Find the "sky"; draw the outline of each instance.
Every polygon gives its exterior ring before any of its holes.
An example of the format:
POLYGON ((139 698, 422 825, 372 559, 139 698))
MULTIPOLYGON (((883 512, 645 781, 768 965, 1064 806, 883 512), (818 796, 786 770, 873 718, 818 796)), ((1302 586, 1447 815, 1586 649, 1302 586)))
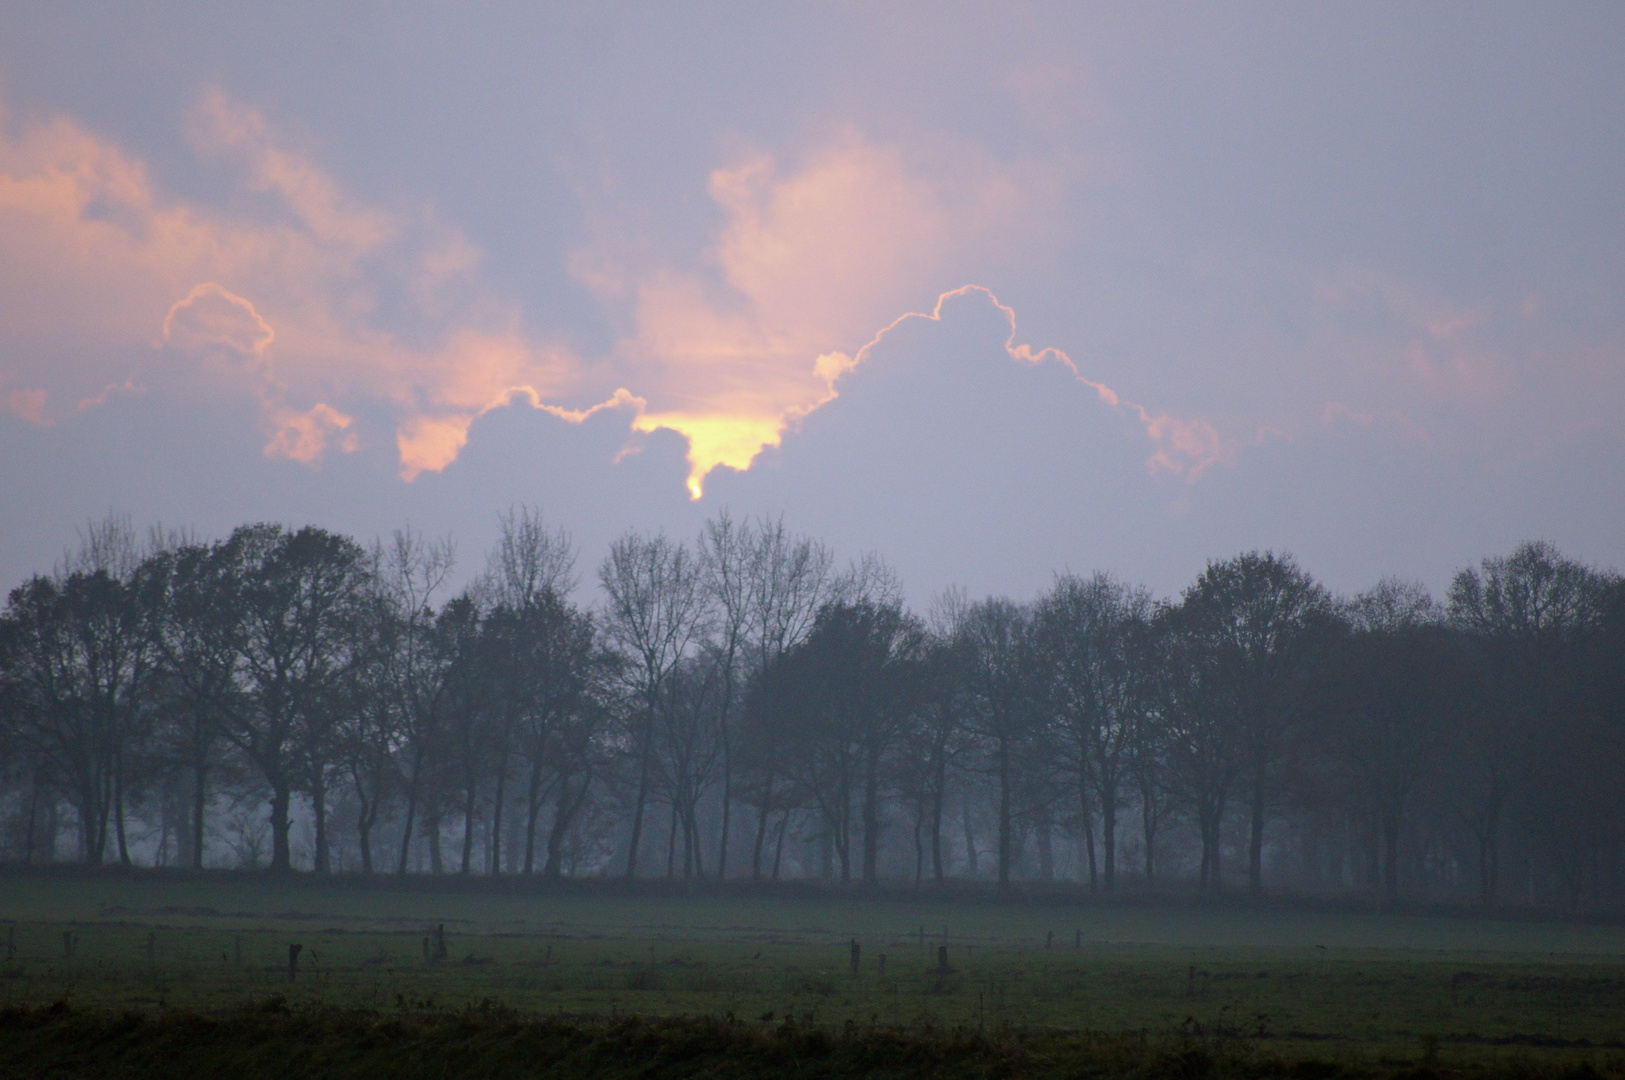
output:
POLYGON ((1457 569, 1535 538, 1600 567, 1625 567, 1625 7, 1615 4, 826 4, 70 3, 0 5, 0 582, 50 569, 90 521, 114 512, 209 538, 250 520, 319 525, 368 539, 405 527, 456 539, 462 574, 477 573, 504 509, 527 504, 574 535, 585 579, 626 528, 693 536, 707 517, 772 515, 850 558, 876 551, 895 568, 916 605, 947 586, 1030 598, 1062 571, 1106 570, 1170 596, 1212 560, 1255 548, 1288 552, 1339 593, 1397 574, 1442 590, 1457 569))

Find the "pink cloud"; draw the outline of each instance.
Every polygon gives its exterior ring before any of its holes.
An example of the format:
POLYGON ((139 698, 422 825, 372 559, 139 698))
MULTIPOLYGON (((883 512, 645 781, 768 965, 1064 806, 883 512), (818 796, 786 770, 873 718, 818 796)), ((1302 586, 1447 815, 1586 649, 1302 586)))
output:
POLYGON ((163 321, 163 339, 186 351, 205 351, 223 347, 244 357, 259 358, 275 339, 274 331, 259 314, 252 303, 213 282, 205 282, 194 287, 186 296, 171 307, 163 321))
POLYGON ((981 160, 968 150, 947 169, 846 129, 801 155, 789 168, 772 154, 752 153, 710 175, 709 193, 727 218, 699 271, 656 266, 639 273, 616 257, 611 242, 575 254, 571 269, 608 299, 630 296, 636 330, 616 347, 616 361, 648 403, 632 422, 636 431, 671 429, 689 440, 690 496, 699 498, 705 478, 716 467, 747 469, 762 449, 778 445, 786 427, 834 397, 834 381, 852 364, 855 347, 923 293, 958 259, 1005 243, 1003 235, 1032 196, 1012 170, 981 160))
MULTIPOLYGON (((107 401, 107 387, 132 386, 132 370, 155 335, 172 356, 213 363, 214 381, 194 383, 198 395, 226 391, 233 383, 260 398, 271 439, 266 452, 314 463, 337 429, 349 428, 352 405, 366 402, 394 413, 405 446, 424 446, 412 433, 462 424, 518 385, 550 398, 576 379, 574 357, 518 335, 519 314, 492 300, 473 276, 479 249, 426 212, 416 215, 369 207, 352 198, 306 155, 284 144, 264 115, 211 89, 192 112, 188 131, 199 150, 239 169, 244 188, 268 195, 275 211, 229 213, 162 193, 144 166, 113 143, 67 119, 22 126, 0 123, 0 270, 0 376, 32 389, 6 407, 48 420, 47 401, 79 401, 89 408, 107 401), (420 322, 430 328, 420 344, 407 344, 374 319, 379 291, 399 285, 417 304, 420 322)), ((449 442, 403 462, 403 474, 444 465, 449 442)))
POLYGON ((324 404, 319 403, 303 413, 284 410, 275 412, 272 419, 277 429, 262 450, 266 457, 291 459, 307 464, 316 464, 323 458, 330 442, 336 438, 337 447, 346 452, 353 452, 357 446, 357 437, 351 429, 353 418, 324 404))
POLYGON ((292 145, 260 111, 207 90, 187 120, 198 151, 236 168, 245 189, 266 196, 276 211, 229 213, 164 193, 122 148, 66 119, 16 130, 0 125, 0 241, 16 257, 0 268, 0 343, 24 361, 3 375, 28 390, 9 390, 8 410, 47 422, 47 403, 78 400, 93 409, 108 400, 108 387, 133 388, 130 351, 159 334, 171 356, 205 364, 215 380, 201 394, 228 387, 257 396, 268 435, 266 454, 316 464, 331 449, 347 451, 362 441, 355 415, 392 414, 401 474, 407 481, 457 460, 474 418, 520 398, 574 420, 602 408, 625 409, 636 432, 670 429, 685 436, 694 498, 714 468, 745 469, 789 427, 836 396, 841 377, 860 363, 889 329, 909 317, 939 318, 943 303, 975 294, 998 307, 1011 326, 1006 349, 1013 361, 1062 363, 1107 406, 1138 419, 1155 447, 1149 467, 1193 480, 1214 464, 1234 461, 1236 446, 1208 422, 1151 411, 1081 373, 1066 353, 1016 343, 1015 316, 986 288, 971 285, 940 295, 930 316, 911 310, 957 268, 1022 242, 1015 227, 1054 197, 1040 170, 1020 169, 981 157, 972 147, 935 147, 931 152, 878 143, 853 130, 839 131, 792 159, 751 151, 709 177, 709 190, 724 222, 692 266, 644 265, 610 240, 582 250, 570 265, 612 304, 627 304, 631 329, 615 346, 602 371, 631 388, 577 412, 556 403, 584 389, 582 364, 567 350, 536 341, 521 330, 521 315, 495 300, 476 278, 480 251, 469 239, 428 214, 368 207, 292 145), (375 318, 377 295, 387 287, 416 304, 415 316, 430 331, 407 343, 375 318), (46 343, 77 358, 71 365, 52 364, 46 343))
POLYGON ((7 410, 22 418, 40 426, 46 426, 49 422, 46 413, 48 394, 44 389, 16 389, 5 392, 4 400, 7 410))
POLYGON ((1372 425, 1374 419, 1371 414, 1354 410, 1338 401, 1329 401, 1326 405, 1321 419, 1322 425, 1331 426, 1340 421, 1347 421, 1368 428, 1372 425))

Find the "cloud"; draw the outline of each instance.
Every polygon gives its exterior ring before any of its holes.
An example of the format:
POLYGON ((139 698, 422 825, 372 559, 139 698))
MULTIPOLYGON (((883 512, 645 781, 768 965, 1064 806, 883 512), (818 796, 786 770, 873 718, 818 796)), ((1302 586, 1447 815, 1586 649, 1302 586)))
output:
POLYGON ((686 439, 691 498, 718 467, 742 471, 804 418, 836 397, 841 382, 889 330, 912 318, 938 318, 944 302, 977 293, 998 307, 1010 324, 1009 357, 1022 363, 1062 362, 1105 403, 1135 416, 1154 445, 1150 468, 1194 480, 1214 464, 1233 462, 1239 445, 1207 422, 1148 409, 1083 376, 1065 353, 1016 343, 1014 313, 980 285, 940 293, 940 284, 1029 239, 1019 229, 1054 197, 1041 171, 993 161, 970 146, 891 146, 841 128, 795 156, 748 149, 708 176, 708 193, 722 219, 709 246, 688 261, 651 261, 638 238, 603 237, 571 258, 571 268, 611 306, 624 308, 627 330, 590 370, 569 349, 536 341, 515 309, 479 280, 480 248, 429 211, 368 206, 281 136, 262 113, 211 88, 187 116, 186 131, 197 153, 232 169, 250 200, 224 208, 166 194, 140 161, 69 119, 0 128, 0 240, 18 257, 0 272, 0 329, 18 362, 5 371, 7 410, 38 423, 51 423, 56 400, 99 408, 115 388, 136 389, 143 365, 197 364, 196 393, 244 392, 259 400, 267 455, 316 465, 331 448, 345 453, 386 439, 368 426, 388 422, 403 479, 443 470, 463 452, 473 420, 520 397, 576 422, 604 407, 624 411, 631 436, 670 430, 686 439), (559 403, 584 396, 599 405, 574 411, 559 403), (912 309, 932 294, 939 298, 929 316, 912 309), (158 332, 161 357, 146 347, 158 332))
POLYGON ((1525 302, 1498 312, 1492 304, 1469 307, 1451 301, 1416 283, 1370 268, 1348 268, 1321 276, 1315 290, 1316 339, 1326 349, 1346 361, 1350 373, 1367 380, 1367 388, 1401 393, 1434 401, 1470 403, 1481 406, 1511 391, 1513 365, 1490 342, 1510 343, 1518 335, 1505 333, 1509 321, 1524 319, 1525 302))
POLYGON ((577 363, 567 351, 527 339, 517 310, 494 299, 477 275, 478 247, 426 211, 382 210, 349 198, 335 179, 282 140, 261 113, 210 89, 188 117, 187 132, 198 152, 237 170, 242 188, 263 197, 230 210, 166 194, 139 160, 69 118, 17 125, 0 114, 0 274, 0 385, 11 383, 5 407, 42 424, 62 417, 49 404, 74 400, 93 408, 145 367, 167 371, 186 361, 207 363, 208 379, 179 379, 180 390, 206 396, 238 389, 260 398, 269 454, 315 463, 338 432, 340 449, 361 445, 359 413, 393 419, 406 477, 451 461, 470 420, 518 387, 551 399, 574 382, 577 363))
POLYGON ((635 330, 616 345, 616 362, 650 403, 634 424, 638 431, 674 430, 689 440, 689 492, 698 499, 706 476, 717 467, 745 470, 763 448, 777 446, 786 427, 833 398, 835 379, 850 366, 861 343, 935 287, 954 264, 1002 245, 1030 194, 1014 173, 966 149, 951 166, 881 145, 850 129, 839 132, 788 164, 766 152, 743 153, 735 164, 711 172, 708 191, 725 220, 700 269, 626 268, 615 258, 613 239, 571 259, 576 274, 606 296, 631 295, 635 330))
POLYGON ((1104 405, 1136 418, 1156 448, 1146 463, 1153 473, 1173 474, 1193 483, 1215 464, 1234 464, 1244 444, 1239 440, 1222 436, 1214 425, 1200 418, 1186 419, 1163 412, 1153 413, 1141 405, 1128 400, 1106 384, 1087 378, 1067 353, 1051 346, 1035 350, 1030 344, 1017 343, 1016 313, 984 285, 970 284, 941 294, 930 313, 910 312, 896 318, 851 357, 820 358, 821 363, 829 362, 837 371, 831 380, 833 385, 841 375, 858 368, 895 330, 914 320, 941 322, 946 304, 979 297, 995 308, 1010 330, 1003 346, 1009 359, 1034 367, 1051 361, 1065 368, 1076 382, 1092 391, 1104 405))
POLYGON ((36 388, 14 389, 6 391, 4 398, 6 408, 14 414, 39 426, 45 426, 48 422, 46 417, 47 391, 36 388))
POLYGON ((196 286, 170 309, 163 322, 163 341, 187 351, 202 352, 223 347, 243 357, 259 358, 275 339, 274 332, 249 301, 228 291, 217 283, 205 282, 196 286))
POLYGON ((1330 427, 1342 421, 1349 422, 1365 428, 1370 428, 1374 419, 1371 414, 1357 411, 1352 409, 1337 400, 1327 402, 1321 418, 1321 423, 1325 426, 1330 427))
POLYGON ((350 431, 354 419, 322 403, 303 413, 281 410, 274 413, 275 433, 262 450, 266 457, 287 458, 307 464, 317 464, 325 454, 330 439, 337 435, 339 448, 352 453, 356 448, 356 435, 350 431))
POLYGON ((996 306, 1011 326, 1006 353, 1025 364, 1057 360, 1109 405, 1135 415, 1156 447, 1148 466, 1193 481, 1214 465, 1233 463, 1242 445, 1205 421, 1150 411, 1083 375, 1064 352, 1016 343, 1014 312, 980 284, 940 292, 940 282, 1025 240, 1019 222, 1041 216, 1052 196, 1040 169, 1027 176, 960 146, 950 156, 951 164, 874 142, 849 128, 801 156, 791 168, 767 153, 755 153, 710 174, 709 193, 725 219, 704 261, 708 272, 659 266, 639 276, 601 246, 571 259, 575 273, 607 299, 632 295, 635 331, 618 344, 616 360, 649 402, 632 420, 635 431, 673 430, 688 440, 689 496, 700 499, 707 476, 718 467, 745 471, 764 449, 779 446, 785 431, 837 397, 841 378, 862 363, 887 333, 912 318, 940 319, 943 303, 977 293, 996 306), (930 314, 913 310, 914 302, 936 294, 930 314))
POLYGON ((1162 413, 1152 415, 1142 407, 1131 404, 1156 447, 1148 463, 1153 472, 1162 472, 1183 477, 1194 483, 1211 467, 1218 464, 1233 465, 1242 447, 1237 440, 1224 438, 1211 423, 1201 419, 1189 420, 1162 413))
POLYGON ((362 205, 346 197, 336 182, 303 156, 282 146, 263 114, 229 98, 219 88, 209 88, 191 113, 187 130, 197 148, 235 162, 243 169, 249 189, 276 195, 313 237, 324 243, 361 252, 374 250, 398 238, 404 224, 389 214, 362 205))

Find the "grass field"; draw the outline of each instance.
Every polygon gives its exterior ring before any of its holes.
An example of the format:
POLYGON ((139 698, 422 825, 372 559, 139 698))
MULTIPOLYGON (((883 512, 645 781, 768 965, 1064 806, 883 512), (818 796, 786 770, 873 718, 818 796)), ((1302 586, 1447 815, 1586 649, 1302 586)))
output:
POLYGON ((38 1008, 55 1001, 117 1012, 220 1011, 271 1001, 414 1014, 492 1004, 526 1015, 669 1017, 710 1016, 754 1026, 944 1028, 1093 1030, 1244 1039, 1326 1055, 1455 1053, 1581 1056, 1606 1070, 1625 1071, 1625 927, 1446 915, 1396 915, 1291 905, 1089 904, 1041 899, 871 897, 817 892, 659 894, 590 883, 551 891, 468 883, 276 880, 258 876, 13 871, 0 876, 0 927, 9 956, 0 967, 0 1006, 38 1008), (294 979, 287 963, 291 943, 301 945, 294 979), (857 972, 850 966, 853 940, 862 949, 857 972))

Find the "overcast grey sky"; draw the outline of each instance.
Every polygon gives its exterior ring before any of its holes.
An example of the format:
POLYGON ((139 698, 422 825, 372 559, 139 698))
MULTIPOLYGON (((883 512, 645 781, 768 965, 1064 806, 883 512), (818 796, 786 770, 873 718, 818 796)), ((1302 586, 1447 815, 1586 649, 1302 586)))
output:
POLYGON ((52 563, 87 519, 113 510, 214 536, 250 519, 310 522, 369 538, 404 524, 458 538, 465 570, 476 569, 503 507, 528 502, 576 534, 586 570, 627 526, 689 534, 712 512, 776 513, 849 556, 880 551, 920 602, 944 585, 1030 596, 1058 569, 1105 569, 1174 593, 1210 559, 1258 546, 1290 551, 1338 591, 1398 573, 1441 588, 1455 568, 1536 537, 1605 567, 1625 564, 1625 15, 1620 4, 847 5, 47 4, 0 7, 0 576, 8 587, 52 563))

